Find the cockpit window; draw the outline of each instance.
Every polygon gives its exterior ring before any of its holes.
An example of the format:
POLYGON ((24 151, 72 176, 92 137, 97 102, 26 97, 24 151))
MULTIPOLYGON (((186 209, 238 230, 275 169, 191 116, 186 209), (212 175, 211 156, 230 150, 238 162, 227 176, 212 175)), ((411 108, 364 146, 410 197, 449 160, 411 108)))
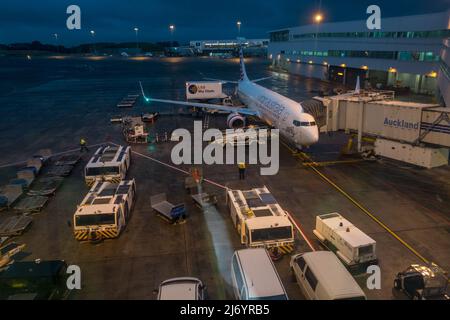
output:
POLYGON ((294 126, 298 127, 302 127, 315 126, 316 124, 316 122, 303 122, 296 120, 293 121, 294 126))

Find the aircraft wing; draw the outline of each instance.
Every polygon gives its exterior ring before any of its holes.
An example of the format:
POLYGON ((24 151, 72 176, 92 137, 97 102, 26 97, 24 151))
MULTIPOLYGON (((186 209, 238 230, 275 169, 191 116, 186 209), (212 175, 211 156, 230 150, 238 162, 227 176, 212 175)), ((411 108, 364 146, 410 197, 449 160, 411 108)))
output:
POLYGON ((274 78, 272 77, 274 76, 268 76, 270 77, 258 78, 260 79, 250 80, 255 83, 258 82, 264 81, 270 79, 274 78))
POLYGON ((245 115, 259 116, 257 112, 253 110, 247 108, 243 108, 233 107, 221 105, 202 103, 192 102, 179 101, 173 100, 157 99, 151 98, 146 96, 144 92, 143 87, 141 82, 139 82, 141 91, 144 98, 146 102, 156 102, 170 104, 174 104, 189 107, 194 107, 223 111, 231 113, 237 113, 245 115))
POLYGON ((233 107, 221 105, 202 103, 192 102, 188 102, 172 100, 167 100, 150 98, 146 98, 146 101, 151 102, 157 102, 161 103, 174 104, 189 107, 195 107, 213 110, 217 110, 232 113, 237 113, 245 115, 258 116, 258 113, 255 111, 247 108, 243 108, 233 107))
POLYGON ((206 80, 212 81, 216 81, 220 82, 224 84, 227 83, 238 84, 238 81, 232 81, 219 79, 211 78, 203 78, 206 80))

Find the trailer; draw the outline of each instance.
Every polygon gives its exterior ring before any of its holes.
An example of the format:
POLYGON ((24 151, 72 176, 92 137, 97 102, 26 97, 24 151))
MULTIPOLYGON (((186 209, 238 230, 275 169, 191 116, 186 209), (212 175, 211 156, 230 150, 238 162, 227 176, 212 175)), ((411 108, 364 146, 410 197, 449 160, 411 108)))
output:
POLYGON ((118 108, 132 108, 135 104, 139 96, 140 95, 128 95, 128 96, 122 99, 117 105, 118 108))
POLYGON ((33 220, 31 217, 29 217, 22 215, 18 215, 9 218, 3 221, 0 225, 0 237, 5 237, 18 236, 24 233, 31 224, 33 220))
POLYGON ((49 196, 54 195, 56 191, 62 183, 64 179, 61 177, 43 177, 45 178, 40 178, 35 182, 33 184, 27 194, 31 196, 49 196))
POLYGON ((192 198, 197 207, 202 208, 200 209, 209 207, 216 206, 218 201, 217 196, 213 194, 204 193, 200 193, 198 194, 191 195, 192 198))
POLYGON ((125 117, 123 123, 123 132, 125 139, 128 143, 139 144, 144 144, 148 142, 148 138, 149 134, 141 117, 125 117))
POLYGON ((52 157, 52 153, 51 149, 40 149, 37 153, 32 156, 35 158, 39 158, 42 162, 43 164, 52 157))
POLYGON ((13 242, 3 246, 0 243, 0 269, 12 263, 14 263, 13 257, 24 249, 26 245, 24 244, 18 244, 14 242, 13 242))
POLYGON ((114 115, 110 118, 110 122, 113 123, 119 123, 119 124, 123 123, 123 116, 121 115, 114 115))
POLYGON ((40 160, 42 159, 35 157, 37 158, 34 158, 27 160, 27 164, 25 168, 22 169, 28 170, 32 170, 36 176, 39 174, 43 166, 43 160, 40 160))
POLYGON ((328 248, 335 252, 338 257, 349 267, 363 266, 373 264, 377 262, 376 249, 376 242, 347 220, 338 213, 331 213, 329 214, 321 215, 316 217, 316 227, 313 231, 314 235, 328 248))
POLYGON ((167 201, 166 193, 162 193, 151 197, 150 201, 152 209, 161 217, 171 223, 177 223, 181 221, 184 221, 187 216, 186 208, 184 204, 173 204, 167 201))
POLYGON ((145 122, 154 123, 154 122, 159 115, 159 113, 143 113, 141 117, 142 121, 145 122))
POLYGON ((34 169, 28 168, 23 168, 17 172, 17 178, 10 181, 11 184, 21 184, 24 188, 28 188, 34 181, 37 175, 37 174, 34 169))
POLYGON ((19 198, 23 195, 23 189, 21 185, 15 184, 8 184, 0 189, 0 197, 1 197, 7 200, 3 203, 3 207, 8 207, 8 208, 14 205, 19 198))
POLYGON ((47 172, 46 172, 44 176, 47 177, 65 177, 69 176, 72 172, 74 167, 73 165, 56 165, 54 164, 50 166, 47 172))
POLYGON ((74 168, 82 157, 78 154, 67 154, 58 157, 50 164, 44 175, 45 177, 50 178, 66 177, 70 175, 74 168))
POLYGON ((118 183, 125 178, 131 162, 131 148, 123 146, 103 146, 98 149, 85 167, 85 181, 87 185, 92 186, 96 180, 103 180, 118 183))
POLYGON ((136 193, 136 187, 135 180, 124 180, 117 184, 109 182, 96 181, 88 193, 78 207, 73 217, 73 230, 76 241, 90 241, 94 242, 109 239, 117 238, 127 225, 131 216, 131 212, 135 201, 136 193))
POLYGON ((36 213, 40 212, 44 208, 47 203, 49 199, 49 198, 45 196, 33 195, 26 195, 18 201, 18 203, 14 205, 13 209, 21 213, 28 214, 36 213))
POLYGON ((59 166, 74 166, 80 161, 81 157, 79 154, 73 154, 69 155, 63 155, 56 159, 54 163, 54 165, 59 166))
POLYGON ((240 237, 240 242, 248 247, 253 248, 264 247, 269 249, 276 248, 283 253, 289 253, 293 251, 294 239, 294 231, 293 226, 286 213, 278 203, 267 188, 263 187, 246 191, 236 190, 227 190, 227 203, 232 221, 235 228, 240 237))

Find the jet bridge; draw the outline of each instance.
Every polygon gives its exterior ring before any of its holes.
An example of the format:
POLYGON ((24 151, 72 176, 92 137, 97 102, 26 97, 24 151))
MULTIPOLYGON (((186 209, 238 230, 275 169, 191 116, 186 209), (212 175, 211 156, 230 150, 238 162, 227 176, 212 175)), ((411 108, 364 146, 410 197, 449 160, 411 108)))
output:
POLYGON ((326 110, 325 124, 322 128, 322 132, 344 131, 348 133, 357 133, 358 139, 357 152, 363 152, 371 149, 377 155, 409 163, 427 168, 437 167, 448 164, 450 143, 450 108, 443 108, 438 105, 399 101, 394 100, 394 94, 387 91, 363 91, 359 94, 353 93, 314 99, 322 101, 326 110), (376 142, 372 145, 363 145, 363 139, 369 137, 376 142))

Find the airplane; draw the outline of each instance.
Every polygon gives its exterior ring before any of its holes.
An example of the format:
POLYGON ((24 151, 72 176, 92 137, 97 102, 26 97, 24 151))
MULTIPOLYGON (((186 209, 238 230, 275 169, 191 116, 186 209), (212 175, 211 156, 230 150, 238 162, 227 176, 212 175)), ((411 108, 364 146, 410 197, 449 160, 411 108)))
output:
POLYGON ((308 147, 318 142, 319 138, 319 130, 316 122, 313 116, 305 112, 301 104, 264 87, 261 86, 256 83, 269 78, 262 78, 251 81, 247 76, 242 48, 240 51, 240 77, 239 81, 229 81, 214 79, 226 83, 237 83, 237 93, 239 98, 246 108, 233 107, 213 104, 157 99, 146 96, 141 82, 139 82, 142 94, 146 102, 156 102, 223 111, 231 113, 227 119, 227 124, 229 128, 243 128, 246 124, 246 116, 253 116, 258 118, 264 122, 269 126, 279 130, 280 135, 290 144, 301 150, 304 147, 308 147))

